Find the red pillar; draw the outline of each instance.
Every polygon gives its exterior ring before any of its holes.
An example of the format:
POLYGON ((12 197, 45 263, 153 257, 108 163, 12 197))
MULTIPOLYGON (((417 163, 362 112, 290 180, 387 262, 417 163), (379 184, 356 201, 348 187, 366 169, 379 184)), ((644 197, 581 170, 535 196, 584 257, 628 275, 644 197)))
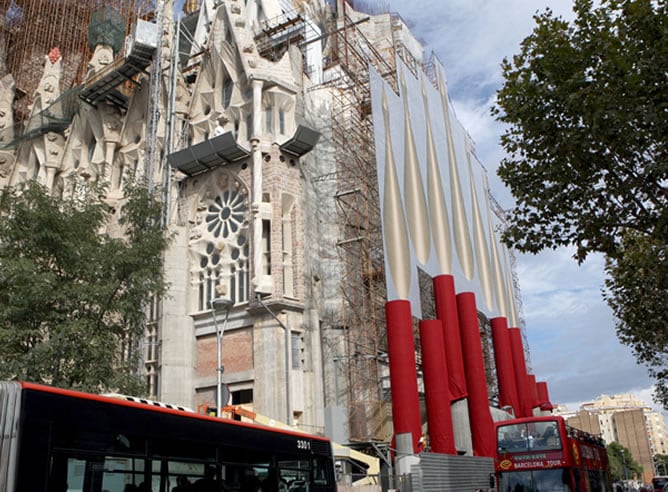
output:
POLYGON ((502 408, 508 406, 512 407, 513 415, 518 415, 519 408, 517 391, 510 340, 507 325, 507 321, 505 317, 499 317, 491 319, 492 338, 493 342, 495 363, 498 383, 499 387, 499 404, 502 408))
POLYGON ((422 366, 424 382, 427 417, 431 450, 432 452, 456 455, 452 418, 450 394, 448 384, 448 370, 446 362, 442 322, 438 320, 421 320, 420 325, 420 343, 422 351, 422 366))
POLYGON ((520 329, 512 327, 508 330, 510 338, 516 384, 519 400, 519 409, 520 413, 517 417, 527 417, 532 416, 532 399, 530 390, 528 377, 520 329))
POLYGON ((536 378, 534 374, 528 374, 529 382, 529 388, 531 395, 532 409, 540 407, 540 402, 537 385, 536 378))
POLYGON ((412 433, 413 443, 414 452, 418 451, 418 442, 421 436, 421 420, 418 391, 412 318, 410 302, 405 300, 395 300, 387 302, 385 307, 386 311, 388 346, 392 403, 393 421, 395 434, 412 433))
POLYGON ((547 383, 543 381, 537 383, 537 387, 540 401, 541 409, 545 411, 549 411, 553 409, 553 405, 551 403, 549 395, 547 383))
POLYGON ((468 292, 456 295, 457 305, 459 316, 467 388, 468 392, 468 405, 474 454, 478 456, 495 457, 495 439, 493 422, 490 411, 478 317, 474 293, 468 292))
POLYGON ((453 401, 465 398, 467 394, 466 381, 463 358, 456 297, 455 292, 454 279, 453 275, 440 275, 433 278, 434 295, 437 317, 442 323, 443 329, 450 396, 453 401))

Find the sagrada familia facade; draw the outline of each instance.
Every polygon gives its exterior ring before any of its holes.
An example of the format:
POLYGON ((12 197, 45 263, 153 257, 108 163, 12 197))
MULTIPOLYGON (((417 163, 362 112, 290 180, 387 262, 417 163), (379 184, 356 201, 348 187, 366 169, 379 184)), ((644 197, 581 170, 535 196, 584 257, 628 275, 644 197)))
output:
MULTIPOLYGON (((142 176, 163 193, 163 219, 174 239, 163 260, 170 293, 151 307, 146 327, 142 365, 151 398, 201 409, 217 406, 217 374, 222 372, 225 406, 239 406, 310 432, 328 433, 342 442, 389 442, 393 433, 393 408, 386 314, 388 301, 409 301, 415 327, 409 340, 419 369, 422 360, 416 320, 440 317, 433 278, 450 275, 457 291, 476 293, 487 400, 502 407, 489 319, 503 316, 512 328, 522 324, 511 258, 496 236, 503 218, 489 194, 485 170, 478 161, 472 139, 457 120, 448 95, 444 68, 435 57, 429 58, 400 16, 359 2, 314 0, 188 0, 179 12, 171 0, 139 1, 60 2, 3 0, 5 23, 0 54, 0 186, 15 186, 35 178, 55 196, 67 196, 80 181, 105 180, 110 204, 121 210, 125 175, 142 176), (220 349, 224 372, 217 366, 220 349)), ((471 438, 457 437, 457 448, 471 453, 471 438)), ((424 387, 414 363, 417 392, 424 398, 424 387)), ((458 339, 447 339, 459 352, 447 360, 462 358, 458 339)), ((456 392, 456 378, 451 375, 451 389, 456 392)))

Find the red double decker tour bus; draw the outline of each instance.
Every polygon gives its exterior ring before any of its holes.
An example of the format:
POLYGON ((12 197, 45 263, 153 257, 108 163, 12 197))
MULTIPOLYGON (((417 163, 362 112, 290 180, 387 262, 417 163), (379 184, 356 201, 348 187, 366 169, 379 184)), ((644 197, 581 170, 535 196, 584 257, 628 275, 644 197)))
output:
POLYGON ((514 419, 495 423, 497 446, 495 465, 497 488, 498 492, 608 492, 613 490, 609 474, 608 458, 604 441, 600 438, 567 426, 563 418, 556 416, 543 416, 514 419))

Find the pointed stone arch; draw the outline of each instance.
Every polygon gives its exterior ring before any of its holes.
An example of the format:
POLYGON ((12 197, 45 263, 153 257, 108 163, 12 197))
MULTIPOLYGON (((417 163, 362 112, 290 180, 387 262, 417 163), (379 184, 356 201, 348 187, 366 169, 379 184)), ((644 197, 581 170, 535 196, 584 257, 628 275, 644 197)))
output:
POLYGON ((250 196, 248 187, 237 174, 223 168, 216 171, 210 179, 200 181, 197 189, 193 190, 194 201, 190 216, 192 225, 189 241, 189 267, 194 303, 193 310, 200 311, 208 309, 209 301, 215 297, 227 297, 238 303, 248 302, 250 293, 249 284, 250 252, 250 196))

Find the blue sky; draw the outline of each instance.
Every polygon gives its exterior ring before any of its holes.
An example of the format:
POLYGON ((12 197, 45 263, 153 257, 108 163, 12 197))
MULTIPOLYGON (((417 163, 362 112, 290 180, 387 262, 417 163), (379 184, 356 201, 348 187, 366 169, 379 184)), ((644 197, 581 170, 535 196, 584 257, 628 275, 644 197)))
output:
MULTIPOLYGON (((531 353, 531 366, 538 379, 547 381, 553 403, 564 403, 575 410, 580 402, 592 400, 601 394, 631 393, 651 404, 652 383, 645 368, 637 365, 629 349, 621 345, 616 339, 613 315, 600 296, 603 283, 603 259, 594 255, 580 266, 572 259, 570 250, 547 251, 535 256, 518 255, 517 267, 523 299, 523 307, 531 353)), ((377 4, 388 6, 405 20, 414 34, 425 46, 426 56, 434 51, 445 67, 450 92, 457 115, 476 142, 477 154, 489 173, 490 185, 497 200, 506 208, 512 205, 512 196, 496 176, 495 170, 504 153, 498 141, 503 129, 490 115, 489 109, 502 82, 500 61, 518 51, 519 44, 532 30, 534 23, 532 16, 548 7, 555 13, 569 19, 573 17, 570 0, 379 0, 377 4)), ((184 0, 177 0, 175 10, 179 11, 184 0)))

